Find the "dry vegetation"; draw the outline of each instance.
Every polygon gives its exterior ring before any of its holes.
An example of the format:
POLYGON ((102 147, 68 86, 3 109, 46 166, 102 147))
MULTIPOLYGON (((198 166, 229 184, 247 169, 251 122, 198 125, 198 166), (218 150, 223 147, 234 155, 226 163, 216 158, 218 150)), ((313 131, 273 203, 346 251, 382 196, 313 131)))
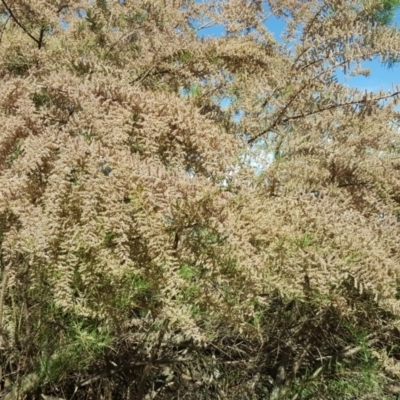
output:
POLYGON ((0 39, 0 270, 0 355, 1 397, 8 400, 51 398, 76 399, 396 399, 400 374, 400 141, 395 108, 398 92, 363 93, 336 80, 337 72, 365 74, 358 63, 379 56, 383 62, 392 63, 399 57, 400 32, 387 25, 382 1, 339 0, 227 1, 1 0, 0 39), (288 23, 282 42, 276 40, 264 23, 274 14, 288 23), (201 31, 214 24, 224 31, 219 37, 201 37, 201 31), (219 105, 229 98, 229 106, 219 105))

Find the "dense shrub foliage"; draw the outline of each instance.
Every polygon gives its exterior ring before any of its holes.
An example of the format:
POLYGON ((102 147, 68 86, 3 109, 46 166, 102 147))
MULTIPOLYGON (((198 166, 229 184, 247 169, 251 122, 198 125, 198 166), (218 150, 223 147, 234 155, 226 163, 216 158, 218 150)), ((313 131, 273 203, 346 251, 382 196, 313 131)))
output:
POLYGON ((367 74, 360 63, 377 57, 391 65, 399 58, 400 32, 388 24, 396 2, 371 0, 245 1, 16 0, 1 2, 0 35, 0 268, 0 368, 2 396, 7 400, 56 397, 68 399, 394 399, 400 389, 396 384, 400 376, 400 140, 396 108, 398 92, 360 92, 337 80, 338 73, 367 74), (270 17, 279 18, 287 24, 281 39, 268 30, 270 17), (219 34, 207 37, 210 26, 219 34))

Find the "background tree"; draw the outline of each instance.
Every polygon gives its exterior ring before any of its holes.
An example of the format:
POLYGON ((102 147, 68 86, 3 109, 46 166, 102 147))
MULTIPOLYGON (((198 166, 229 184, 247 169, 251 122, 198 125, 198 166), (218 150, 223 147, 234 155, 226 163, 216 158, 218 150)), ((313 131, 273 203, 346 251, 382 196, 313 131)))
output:
POLYGON ((364 73, 361 62, 379 56, 383 62, 399 57, 400 33, 384 19, 397 3, 376 1, 295 1, 263 2, 234 0, 217 2, 171 1, 15 1, 3 1, 0 52, 1 91, 0 180, 1 285, 0 300, 2 390, 8 400, 24 396, 56 395, 66 398, 175 398, 183 394, 190 398, 302 398, 359 398, 367 392, 370 399, 392 398, 397 389, 393 384, 398 378, 399 256, 399 134, 395 128, 397 92, 364 93, 340 83, 335 75, 340 68, 347 74, 364 73), (265 19, 272 13, 288 22, 283 44, 279 44, 265 26, 265 19), (225 31, 219 38, 199 38, 200 29, 217 23, 225 31), (257 146, 262 146, 267 156, 254 161, 257 146), (221 100, 229 98, 230 107, 220 108, 221 100))
MULTIPOLYGON (((400 6, 400 2, 397 0, 383 0, 379 2, 373 2, 368 9, 368 13, 370 13, 373 22, 377 22, 383 25, 387 25, 391 24, 395 16, 396 9, 400 6)), ((363 3, 368 6, 368 2, 363 3)))

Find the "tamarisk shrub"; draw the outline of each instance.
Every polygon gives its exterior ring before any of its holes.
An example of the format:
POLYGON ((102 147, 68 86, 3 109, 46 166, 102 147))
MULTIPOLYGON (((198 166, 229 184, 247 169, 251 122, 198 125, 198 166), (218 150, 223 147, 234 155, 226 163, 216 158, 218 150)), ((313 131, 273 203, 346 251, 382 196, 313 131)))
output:
POLYGON ((400 377, 399 358, 400 139, 398 130, 397 91, 361 92, 338 80, 338 73, 368 75, 361 62, 377 58, 395 66, 400 47, 400 32, 388 24, 396 2, 351 0, 347 1, 166 1, 6 0, 1 2, 0 56, 0 255, 1 275, 0 304, 1 388, 6 399, 53 395, 66 398, 177 398, 184 393, 190 399, 360 398, 366 392, 378 400, 397 392, 392 382, 400 377), (286 24, 282 38, 276 38, 268 29, 270 17, 280 18, 286 24), (207 37, 207 28, 216 27, 221 34, 207 37))

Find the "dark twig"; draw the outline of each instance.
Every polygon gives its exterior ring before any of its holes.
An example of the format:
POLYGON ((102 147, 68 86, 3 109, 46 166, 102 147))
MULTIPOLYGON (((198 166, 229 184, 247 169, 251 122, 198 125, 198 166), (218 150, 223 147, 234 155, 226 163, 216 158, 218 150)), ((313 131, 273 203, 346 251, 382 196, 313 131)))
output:
POLYGON ((118 368, 112 369, 108 369, 78 384, 77 387, 80 388, 88 385, 103 378, 107 377, 116 373, 121 372, 137 367, 145 367, 150 364, 157 365, 164 365, 182 362, 192 361, 192 358, 177 357, 179 358, 163 358, 155 360, 151 360, 143 362, 133 362, 125 364, 118 368))
POLYGON ((322 108, 312 111, 295 115, 281 120, 281 118, 287 109, 294 100, 302 90, 305 90, 303 85, 300 90, 296 92, 285 106, 281 111, 278 116, 267 129, 264 130, 249 140, 248 143, 250 144, 276 127, 280 123, 284 123, 295 120, 303 118, 323 112, 338 108, 343 107, 360 104, 364 104, 369 102, 385 100, 390 98, 395 97, 400 95, 400 91, 395 92, 388 95, 369 99, 365 97, 364 98, 348 102, 336 104, 332 104, 326 107, 322 108))
POLYGON ((159 332, 158 337, 157 343, 153 347, 151 350, 150 359, 149 363, 147 363, 145 367, 140 381, 138 386, 137 397, 140 400, 144 398, 145 392, 144 394, 147 379, 157 360, 157 356, 162 344, 162 342, 169 324, 169 320, 165 320, 161 329, 159 332))
POLYGON ((43 44, 43 41, 45 30, 44 28, 41 28, 39 38, 38 47, 40 50, 43 44))
POLYGON ((20 28, 33 40, 37 43, 39 49, 41 48, 43 39, 43 32, 44 34, 43 28, 41 31, 40 38, 38 39, 31 34, 19 21, 16 17, 12 10, 10 8, 5 1, 6 0, 1 0, 4 6, 11 17, 20 28))

